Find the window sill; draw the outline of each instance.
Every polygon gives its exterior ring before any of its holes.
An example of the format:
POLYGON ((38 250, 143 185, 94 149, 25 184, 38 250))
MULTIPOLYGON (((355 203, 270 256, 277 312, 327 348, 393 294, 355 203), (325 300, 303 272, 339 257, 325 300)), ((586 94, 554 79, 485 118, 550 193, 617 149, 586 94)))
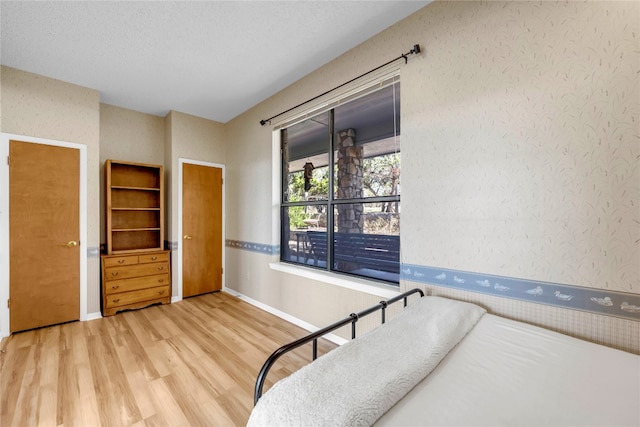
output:
POLYGON ((271 269, 285 273, 294 275, 340 287, 349 289, 381 297, 388 299, 397 296, 400 292, 399 285, 397 288, 389 285, 385 285, 363 279, 318 270, 280 262, 273 262, 269 264, 271 269))

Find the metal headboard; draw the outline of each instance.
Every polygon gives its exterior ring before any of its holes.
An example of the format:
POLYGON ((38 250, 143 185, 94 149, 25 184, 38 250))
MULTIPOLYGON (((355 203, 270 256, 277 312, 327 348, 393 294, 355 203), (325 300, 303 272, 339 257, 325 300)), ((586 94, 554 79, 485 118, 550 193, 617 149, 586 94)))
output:
POLYGON ((313 341, 312 356, 314 361, 317 357, 317 340, 325 335, 350 323, 352 331, 351 336, 352 339, 356 338, 356 323, 359 319, 376 311, 381 310, 381 323, 384 324, 386 320, 385 316, 386 308, 390 305, 403 299, 405 308, 407 305, 407 300, 410 295, 417 293, 423 298, 424 293, 421 289, 415 288, 385 301, 381 301, 376 305, 357 313, 352 313, 347 317, 323 328, 304 337, 282 346, 271 354, 262 367, 257 377, 254 394, 254 406, 262 395, 263 388, 268 372, 278 359, 283 355, 309 342, 313 341))

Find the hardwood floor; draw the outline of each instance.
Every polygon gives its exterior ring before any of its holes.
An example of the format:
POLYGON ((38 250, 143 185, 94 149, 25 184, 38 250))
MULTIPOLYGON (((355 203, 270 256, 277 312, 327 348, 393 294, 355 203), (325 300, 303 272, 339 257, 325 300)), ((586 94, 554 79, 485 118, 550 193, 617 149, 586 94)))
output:
MULTIPOLYGON (((110 317, 84 322, 76 322, 15 334, 3 341, 0 357, 1 414, 0 426, 222 426, 245 425, 253 405, 253 390, 257 373, 268 356, 279 346, 307 334, 304 330, 225 293, 220 292, 186 299, 177 303, 121 313, 110 317)), ((271 370, 265 390, 274 382, 307 363, 311 358, 311 347, 307 345, 282 358, 271 370)), ((325 340, 319 342, 319 355, 336 346, 325 340)))

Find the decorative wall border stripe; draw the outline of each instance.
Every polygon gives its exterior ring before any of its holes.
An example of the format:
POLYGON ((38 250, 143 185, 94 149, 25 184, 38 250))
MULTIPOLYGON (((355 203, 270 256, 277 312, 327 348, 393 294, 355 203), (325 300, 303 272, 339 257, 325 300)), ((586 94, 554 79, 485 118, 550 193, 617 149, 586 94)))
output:
POLYGON ((87 250, 87 256, 88 258, 97 257, 99 258, 100 256, 100 248, 98 247, 88 247, 87 250))
POLYGON ((261 253, 272 255, 280 253, 280 245, 271 245, 259 243, 249 242, 227 239, 225 243, 227 247, 229 247, 261 253))
MULTIPOLYGON (((640 294, 629 293, 562 284, 515 278, 479 273, 410 264, 401 264, 400 279, 430 285, 441 286, 541 304, 590 312, 640 321, 640 294)), ((226 246, 234 248, 272 255, 277 255, 280 251, 280 246, 226 239, 226 246)))
POLYGON ((640 295, 636 294, 545 282, 455 270, 409 264, 401 264, 401 279, 426 284, 441 286, 530 302, 608 315, 640 321, 640 295))

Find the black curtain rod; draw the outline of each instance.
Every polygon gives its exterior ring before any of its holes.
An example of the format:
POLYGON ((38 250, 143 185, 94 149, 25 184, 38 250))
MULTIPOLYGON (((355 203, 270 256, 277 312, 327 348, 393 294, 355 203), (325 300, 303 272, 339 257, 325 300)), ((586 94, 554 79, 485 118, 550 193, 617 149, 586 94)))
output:
POLYGON ((416 43, 410 51, 379 66, 346 82, 310 99, 299 104, 273 116, 268 119, 260 120, 261 127, 268 123, 273 119, 277 117, 287 113, 301 106, 317 99, 358 79, 367 75, 396 61, 400 59, 405 59, 405 65, 408 61, 408 55, 421 53, 420 45, 416 43))

